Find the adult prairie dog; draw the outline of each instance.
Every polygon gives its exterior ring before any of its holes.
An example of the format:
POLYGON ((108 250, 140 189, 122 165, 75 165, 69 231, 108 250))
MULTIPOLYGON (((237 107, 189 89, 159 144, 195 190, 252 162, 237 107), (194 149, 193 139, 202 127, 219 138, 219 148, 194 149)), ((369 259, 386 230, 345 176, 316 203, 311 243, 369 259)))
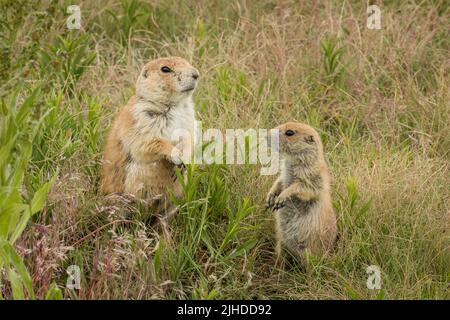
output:
POLYGON ((149 200, 159 197, 167 204, 168 195, 167 190, 172 189, 178 197, 181 191, 179 184, 176 178, 175 167, 182 163, 183 148, 192 149, 192 143, 186 143, 179 148, 174 147, 173 135, 178 129, 189 133, 193 138, 195 117, 192 95, 196 87, 199 72, 184 59, 175 57, 157 59, 146 64, 141 71, 136 82, 136 95, 131 98, 128 103, 117 115, 107 138, 104 151, 101 184, 101 193, 106 194, 117 193, 130 194, 140 199, 149 200))
POLYGON ((267 207, 272 208, 276 213, 277 251, 279 255, 285 250, 299 260, 303 259, 306 250, 314 254, 321 254, 331 249, 335 244, 337 233, 336 218, 332 206, 330 194, 330 180, 327 166, 324 159, 323 148, 319 135, 314 129, 303 123, 289 122, 276 128, 279 132, 279 149, 282 162, 281 174, 273 185, 267 196, 267 207))

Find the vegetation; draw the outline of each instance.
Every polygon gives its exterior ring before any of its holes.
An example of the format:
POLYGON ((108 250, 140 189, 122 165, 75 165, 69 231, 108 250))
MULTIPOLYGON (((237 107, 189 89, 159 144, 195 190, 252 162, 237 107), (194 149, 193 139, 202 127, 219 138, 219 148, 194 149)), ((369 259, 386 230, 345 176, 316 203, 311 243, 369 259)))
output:
POLYGON ((450 65, 448 57, 450 46, 450 10, 445 1, 387 1, 381 6, 382 30, 371 30, 366 27, 366 3, 359 1, 147 1, 133 0, 81 1, 81 30, 69 30, 66 25, 68 1, 0 0, 0 298, 75 299, 229 299, 449 299, 450 267, 450 65), (143 209, 129 204, 132 215, 123 215, 121 207, 107 204, 98 193, 103 140, 116 111, 133 95, 135 79, 143 63, 154 58, 169 55, 183 56, 201 71, 201 83, 195 96, 197 116, 205 128, 270 128, 292 119, 308 123, 320 130, 333 178, 333 200, 339 220, 340 243, 331 258, 313 258, 305 271, 295 266, 282 270, 275 268, 273 215, 264 208, 264 199, 274 176, 259 176, 259 165, 189 165, 180 214, 170 225, 155 231, 142 217, 143 209), (381 267, 381 290, 368 290, 366 268, 370 265, 381 267), (67 268, 74 264, 81 268, 81 289, 66 288, 67 268))

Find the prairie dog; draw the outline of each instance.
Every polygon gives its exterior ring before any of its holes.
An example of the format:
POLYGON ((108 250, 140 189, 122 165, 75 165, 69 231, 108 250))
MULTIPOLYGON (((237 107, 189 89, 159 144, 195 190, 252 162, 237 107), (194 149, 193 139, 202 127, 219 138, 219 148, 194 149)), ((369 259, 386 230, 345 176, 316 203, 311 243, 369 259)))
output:
POLYGON ((117 193, 130 194, 139 199, 150 200, 160 196, 167 203, 167 190, 172 189, 178 197, 181 191, 176 177, 175 166, 182 164, 182 153, 188 149, 192 149, 192 140, 180 148, 174 147, 175 141, 171 141, 173 134, 176 130, 185 130, 193 138, 195 117, 194 106, 192 95, 197 85, 199 72, 184 59, 176 57, 156 59, 148 63, 142 68, 136 83, 136 95, 131 98, 128 103, 117 115, 107 138, 104 151, 101 184, 101 193, 106 194, 117 193))
POLYGON ((280 175, 273 185, 266 198, 266 206, 276 211, 277 250, 278 256, 285 250, 301 261, 306 251, 316 254, 322 254, 334 246, 337 235, 336 219, 331 202, 330 191, 330 179, 323 152, 323 147, 318 133, 311 127, 301 123, 289 122, 276 128, 279 132, 279 149, 282 160, 282 167, 280 175))

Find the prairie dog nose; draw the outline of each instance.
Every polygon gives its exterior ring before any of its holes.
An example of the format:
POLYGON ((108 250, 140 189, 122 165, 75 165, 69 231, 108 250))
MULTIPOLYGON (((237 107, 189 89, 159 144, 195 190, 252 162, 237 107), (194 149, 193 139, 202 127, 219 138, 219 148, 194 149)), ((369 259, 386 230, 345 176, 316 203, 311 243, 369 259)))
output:
POLYGON ((192 79, 193 77, 196 81, 198 79, 199 75, 199 74, 198 70, 194 69, 192 73, 192 79))

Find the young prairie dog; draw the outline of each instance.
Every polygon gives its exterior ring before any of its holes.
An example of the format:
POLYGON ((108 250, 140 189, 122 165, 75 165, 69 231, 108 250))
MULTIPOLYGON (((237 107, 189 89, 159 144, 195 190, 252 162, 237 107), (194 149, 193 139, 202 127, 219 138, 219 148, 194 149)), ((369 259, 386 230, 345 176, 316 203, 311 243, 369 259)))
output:
POLYGON ((289 122, 276 128, 279 132, 279 149, 282 160, 281 174, 273 185, 267 196, 266 203, 267 207, 272 208, 276 213, 277 250, 278 256, 285 250, 299 260, 303 260, 305 250, 315 254, 321 254, 333 248, 337 235, 336 219, 331 202, 330 191, 330 179, 323 152, 323 147, 318 133, 308 125, 294 122, 289 122))
MULTIPOLYGON (((182 155, 185 150, 181 150, 175 147, 171 139, 175 130, 186 130, 193 138, 195 117, 193 100, 192 96, 197 84, 199 72, 184 59, 175 57, 157 59, 146 64, 141 71, 136 82, 136 95, 131 98, 128 103, 117 115, 107 138, 104 151, 101 184, 101 193, 106 194, 116 193, 125 194, 130 194, 139 199, 149 200, 160 199, 159 203, 168 203, 168 190, 171 189, 177 197, 181 195, 181 189, 176 177, 175 167, 182 164, 182 155)), ((187 143, 181 147, 192 149, 192 143, 187 143)))

